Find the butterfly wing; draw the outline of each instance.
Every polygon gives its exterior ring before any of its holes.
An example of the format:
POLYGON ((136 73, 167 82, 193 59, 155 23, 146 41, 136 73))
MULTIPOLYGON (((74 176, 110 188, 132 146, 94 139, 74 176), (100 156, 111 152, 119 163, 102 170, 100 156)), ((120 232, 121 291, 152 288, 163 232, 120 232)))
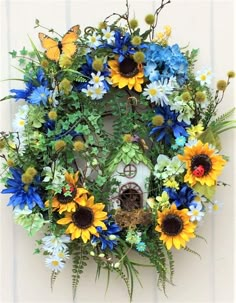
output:
POLYGON ((58 41, 57 41, 42 33, 39 33, 39 38, 41 42, 42 47, 46 49, 45 54, 49 60, 58 61, 60 56, 60 50, 58 46, 58 41))
POLYGON ((65 55, 69 57, 72 57, 75 53, 77 48, 76 43, 76 42, 78 38, 80 26, 79 25, 75 25, 64 35, 61 42, 62 46, 62 50, 65 55))

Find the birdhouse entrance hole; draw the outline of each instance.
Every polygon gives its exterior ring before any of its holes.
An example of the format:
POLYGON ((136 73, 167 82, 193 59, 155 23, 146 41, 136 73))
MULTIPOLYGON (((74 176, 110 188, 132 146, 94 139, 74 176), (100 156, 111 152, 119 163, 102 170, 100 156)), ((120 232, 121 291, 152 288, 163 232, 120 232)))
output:
POLYGON ((120 205, 121 209, 129 211, 131 211, 135 209, 142 208, 143 206, 143 193, 141 189, 136 183, 131 182, 125 184, 120 188, 119 197, 120 205))

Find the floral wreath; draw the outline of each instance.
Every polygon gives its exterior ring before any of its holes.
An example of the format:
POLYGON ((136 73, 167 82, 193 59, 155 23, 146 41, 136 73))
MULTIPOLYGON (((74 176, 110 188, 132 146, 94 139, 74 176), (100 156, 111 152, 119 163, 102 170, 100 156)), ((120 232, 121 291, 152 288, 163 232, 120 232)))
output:
MULTIPOLYGON (((199 223, 208 212, 219 207, 219 203, 213 200, 217 185, 226 185, 218 180, 228 158, 220 153, 220 134, 236 125, 230 118, 233 108, 217 117, 218 105, 222 102, 225 91, 235 73, 229 70, 226 80, 219 80, 214 91, 211 87, 212 73, 210 69, 195 71, 194 67, 198 53, 197 49, 180 48, 179 44, 169 45, 168 41, 172 29, 167 25, 162 32, 155 32, 160 11, 171 1, 162 0, 155 12, 144 17, 147 27, 145 31, 141 31, 137 20, 130 18, 128 1, 126 1, 127 11, 122 15, 114 13, 99 24, 98 28, 88 27, 82 32, 79 25, 72 26, 63 37, 51 29, 49 35, 38 33, 43 51, 31 41, 32 52, 23 48, 19 53, 11 51, 12 58, 18 58, 23 73, 24 89, 10 89, 10 95, 0 100, 13 99, 20 102, 13 123, 13 132, 1 132, 0 144, 2 163, 2 182, 6 188, 2 190, 2 194, 11 194, 8 205, 13 207, 13 215, 16 222, 24 227, 30 236, 40 231, 43 235, 37 242, 36 252, 45 255, 46 266, 52 270, 52 284, 64 267, 68 259, 72 258, 72 281, 74 297, 85 265, 93 258, 97 266, 97 274, 103 269, 118 274, 125 283, 131 300, 133 292, 133 278, 138 275, 134 252, 146 258, 156 270, 160 287, 165 291, 166 282, 172 283, 174 268, 172 249, 183 249, 198 254, 187 246, 188 242, 195 237, 201 237, 197 232, 199 223)), ((46 29, 36 20, 36 27, 46 29)))

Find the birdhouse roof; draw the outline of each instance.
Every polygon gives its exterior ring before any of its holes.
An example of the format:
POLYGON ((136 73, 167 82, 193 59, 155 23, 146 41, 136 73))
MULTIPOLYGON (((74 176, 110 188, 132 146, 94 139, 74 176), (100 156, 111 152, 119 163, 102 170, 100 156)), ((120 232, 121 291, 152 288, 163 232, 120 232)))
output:
POLYGON ((142 163, 146 165, 150 170, 153 168, 151 161, 144 153, 137 143, 128 142, 124 142, 119 149, 113 156, 113 157, 109 159, 106 165, 106 173, 111 174, 113 173, 118 165, 119 164, 123 162, 126 165, 133 163, 137 164, 142 163))

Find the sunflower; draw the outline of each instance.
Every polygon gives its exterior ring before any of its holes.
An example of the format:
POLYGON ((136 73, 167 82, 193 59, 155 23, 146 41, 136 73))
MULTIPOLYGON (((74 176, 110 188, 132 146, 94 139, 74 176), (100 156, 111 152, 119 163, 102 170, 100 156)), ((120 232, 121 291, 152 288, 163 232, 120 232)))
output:
POLYGON ((57 193, 52 199, 53 200, 48 200, 45 202, 45 206, 48 207, 52 207, 55 212, 57 209, 60 214, 66 211, 71 212, 72 212, 76 210, 76 204, 75 200, 81 196, 82 195, 89 192, 86 189, 77 187, 78 177, 78 172, 74 174, 71 174, 67 172, 65 174, 65 180, 67 184, 62 190, 61 193, 57 193))
POLYGON ((117 86, 121 89, 127 85, 130 90, 134 88, 134 90, 138 92, 142 92, 142 87, 141 85, 144 81, 144 76, 141 64, 137 64, 132 58, 128 57, 119 62, 118 60, 110 60, 108 63, 111 69, 111 79, 113 87, 117 86))
POLYGON ((184 149, 184 154, 178 156, 180 160, 186 163, 187 172, 184 178, 184 182, 189 182, 190 185, 193 186, 198 182, 202 185, 206 184, 207 186, 211 186, 215 185, 217 177, 220 175, 223 168, 226 162, 222 157, 222 156, 215 153, 215 150, 209 147, 208 143, 203 144, 199 139, 197 144, 192 146, 186 146, 184 149))
POLYGON ((65 225, 69 224, 66 230, 66 234, 71 234, 71 239, 73 240, 81 237, 85 244, 90 238, 91 234, 99 237, 98 229, 97 231, 96 227, 101 227, 102 230, 107 230, 107 228, 103 221, 107 219, 107 212, 104 212, 103 210, 105 206, 103 203, 94 203, 94 196, 89 197, 85 194, 76 199, 77 205, 77 209, 73 212, 66 212, 65 217, 57 221, 58 224, 65 225))
POLYGON ((190 222, 190 218, 187 214, 189 210, 186 208, 179 211, 174 203, 173 203, 170 208, 167 208, 162 211, 158 211, 157 221, 158 225, 156 226, 155 230, 161 233, 160 239, 164 242, 169 251, 173 245, 177 249, 179 249, 186 246, 186 242, 195 237, 194 233, 196 226, 194 223, 190 222))

